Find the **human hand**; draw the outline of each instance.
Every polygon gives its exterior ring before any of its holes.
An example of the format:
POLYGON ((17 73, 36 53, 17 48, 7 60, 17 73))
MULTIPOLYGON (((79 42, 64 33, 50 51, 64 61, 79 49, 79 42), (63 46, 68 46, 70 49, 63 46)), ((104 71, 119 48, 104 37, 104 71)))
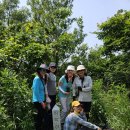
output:
POLYGON ((63 94, 69 95, 70 93, 71 92, 66 92, 63 94))
POLYGON ((46 97, 46 101, 47 103, 51 103, 51 99, 48 97, 50 96, 46 97))
POLYGON ((96 129, 99 130, 103 130, 100 128, 96 129))
POLYGON ((47 108, 46 107, 46 103, 42 102, 41 104, 43 109, 47 108))

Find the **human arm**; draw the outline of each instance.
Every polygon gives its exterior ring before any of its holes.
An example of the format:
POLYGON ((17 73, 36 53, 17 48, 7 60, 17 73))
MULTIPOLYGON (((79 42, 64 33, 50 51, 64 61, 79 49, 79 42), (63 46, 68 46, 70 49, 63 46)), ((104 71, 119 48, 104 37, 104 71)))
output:
POLYGON ((73 101, 76 100, 77 93, 76 95, 77 91, 75 82, 75 78, 74 81, 72 85, 72 91, 73 97, 73 101))
POLYGON ((90 76, 87 76, 87 80, 86 78, 87 82, 87 85, 84 86, 84 88, 82 88, 82 91, 87 92, 92 90, 92 80, 90 76))
POLYGON ((62 88, 62 83, 60 82, 58 83, 59 89, 63 94, 69 94, 69 92, 65 92, 62 88))
POLYGON ((48 95, 47 84, 45 84, 45 93, 47 97, 48 95))
POLYGON ((89 128, 97 130, 97 129, 100 130, 99 127, 91 123, 84 120, 78 116, 77 115, 72 119, 76 120, 74 121, 81 125, 85 126, 89 128))
POLYGON ((40 103, 43 102, 44 96, 43 98, 44 95, 41 96, 41 92, 45 90, 44 89, 42 82, 41 83, 40 78, 35 77, 35 79, 33 81, 33 96, 34 94, 33 98, 34 96, 34 101, 36 101, 40 103))

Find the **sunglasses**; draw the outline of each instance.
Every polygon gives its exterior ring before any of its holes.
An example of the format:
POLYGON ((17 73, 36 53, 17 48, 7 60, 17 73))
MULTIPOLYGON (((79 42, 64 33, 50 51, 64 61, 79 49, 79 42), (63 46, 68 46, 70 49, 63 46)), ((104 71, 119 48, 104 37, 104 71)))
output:
POLYGON ((50 68, 56 69, 56 66, 51 66, 50 68))

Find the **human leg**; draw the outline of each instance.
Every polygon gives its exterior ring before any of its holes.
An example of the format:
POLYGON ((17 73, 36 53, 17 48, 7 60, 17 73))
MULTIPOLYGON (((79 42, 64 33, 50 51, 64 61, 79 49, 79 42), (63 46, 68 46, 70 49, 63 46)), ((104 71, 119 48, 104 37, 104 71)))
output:
POLYGON ((87 118, 87 120, 89 120, 89 116, 91 108, 91 102, 80 102, 83 106, 83 108, 87 118))
POLYGON ((37 113, 34 120, 35 125, 35 129, 38 130, 43 130, 43 124, 44 114, 45 112, 40 103, 36 102, 35 101, 34 106, 37 111, 37 113))
POLYGON ((67 107, 67 98, 66 97, 64 98, 60 98, 61 108, 62 106, 61 110, 62 108, 61 113, 61 123, 64 123, 65 119, 67 115, 67 110, 68 112, 67 107))
POLYGON ((52 114, 52 110, 54 106, 56 103, 56 95, 49 95, 50 100, 51 98, 51 103, 50 104, 51 108, 47 113, 47 122, 48 126, 47 124, 47 130, 53 130, 53 123, 52 114))

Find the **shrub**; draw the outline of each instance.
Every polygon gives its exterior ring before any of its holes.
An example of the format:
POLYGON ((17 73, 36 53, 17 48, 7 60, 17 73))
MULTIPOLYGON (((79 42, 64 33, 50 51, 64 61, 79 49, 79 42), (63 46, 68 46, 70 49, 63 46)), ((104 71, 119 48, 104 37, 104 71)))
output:
POLYGON ((123 85, 121 86, 116 86, 113 84, 110 85, 108 90, 107 91, 103 90, 102 85, 102 81, 95 81, 93 91, 93 101, 92 112, 92 117, 91 119, 92 121, 100 123, 100 124, 105 123, 105 124, 108 123, 110 127, 115 129, 116 130, 126 130, 130 129, 130 111, 129 113, 130 107, 130 103, 128 99, 128 91, 123 85))
MULTIPOLYGON (((20 78, 14 73, 13 72, 6 69, 2 71, 1 70, 0 83, 0 89, 1 97, 0 95, 1 104, 0 109, 4 109, 6 111, 6 115, 5 112, 1 115, 3 116, 7 116, 8 117, 4 120, 8 123, 12 122, 10 123, 13 124, 9 130, 13 130, 15 129, 22 130, 24 129, 29 130, 33 128, 32 117, 33 113, 32 111, 31 94, 31 89, 29 89, 28 84, 27 86, 26 80, 20 78), (9 119, 9 122, 8 121, 9 119)), ((8 128, 6 127, 9 125, 11 124, 6 125, 7 124, 2 124, 2 122, 0 122, 1 123, 0 126, 5 125, 5 126, 2 127, 8 128)))

